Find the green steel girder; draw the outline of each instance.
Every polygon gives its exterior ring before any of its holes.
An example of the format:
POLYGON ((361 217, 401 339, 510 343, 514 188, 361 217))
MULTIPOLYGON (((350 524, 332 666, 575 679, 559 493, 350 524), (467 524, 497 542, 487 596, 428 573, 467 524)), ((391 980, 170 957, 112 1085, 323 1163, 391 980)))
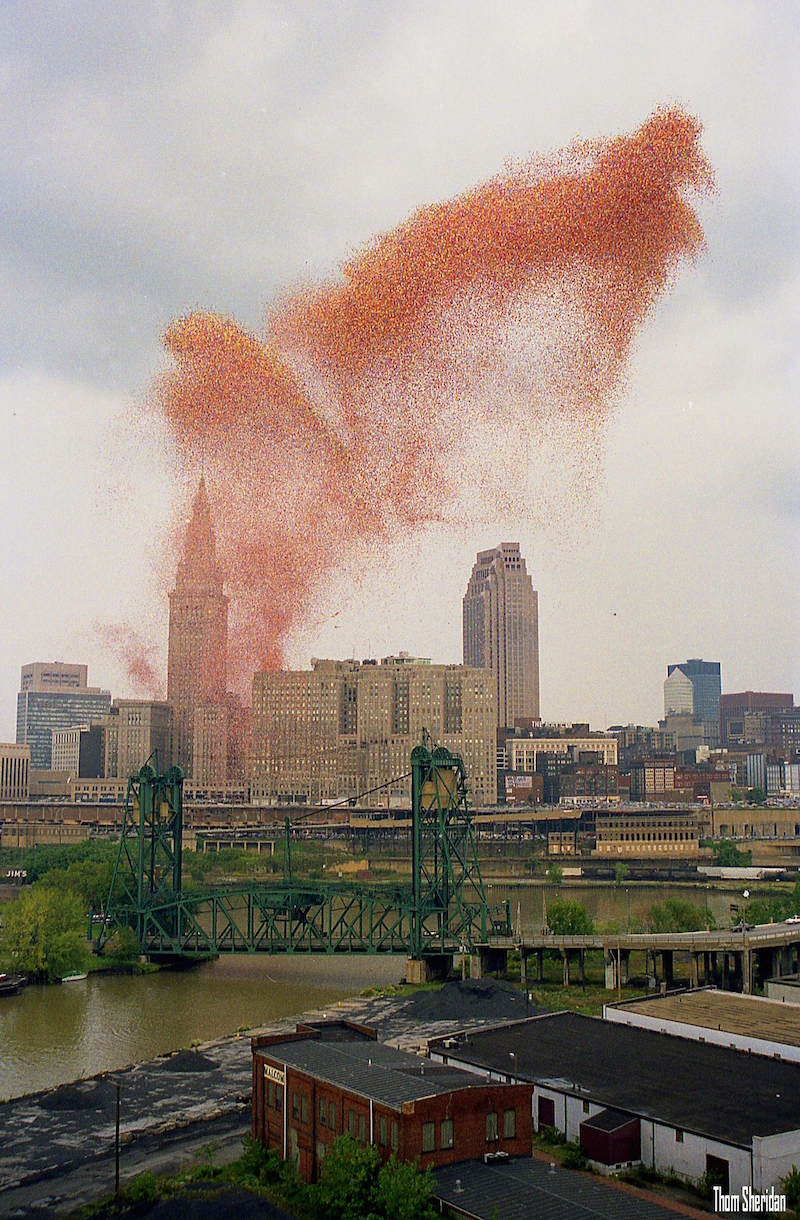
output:
POLYGON ((146 766, 129 783, 123 828, 112 885, 97 944, 98 952, 114 927, 131 926, 144 953, 152 957, 228 953, 402 953, 415 958, 451 954, 485 942, 491 933, 509 934, 509 905, 490 910, 479 868, 467 802, 466 778, 462 760, 445 749, 420 746, 412 751, 412 789, 413 862, 411 887, 334 884, 316 886, 297 882, 286 868, 283 883, 247 884, 216 888, 204 893, 187 893, 180 888, 180 845, 182 814, 182 773, 176 768, 161 776, 146 766))

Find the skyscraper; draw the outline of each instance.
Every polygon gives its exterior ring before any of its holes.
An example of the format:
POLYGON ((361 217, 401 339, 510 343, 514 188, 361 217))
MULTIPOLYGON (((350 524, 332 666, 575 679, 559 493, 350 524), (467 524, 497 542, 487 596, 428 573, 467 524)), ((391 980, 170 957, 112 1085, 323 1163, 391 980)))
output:
POLYGON ((719 716, 719 705, 721 690, 721 667, 719 662, 708 662, 694 657, 683 663, 668 665, 667 678, 664 684, 664 706, 665 716, 676 715, 690 715, 704 720, 717 721, 719 716))
POLYGON ((107 714, 111 703, 111 692, 87 686, 87 666, 60 662, 40 663, 22 666, 20 690, 17 701, 16 743, 30 747, 30 765, 32 770, 50 770, 52 763, 52 732, 82 725, 107 714))
POLYGON ((170 595, 167 698, 172 714, 172 761, 183 768, 186 775, 191 778, 194 771, 193 749, 195 713, 200 706, 224 704, 226 688, 228 599, 224 594, 222 572, 216 557, 215 539, 204 479, 201 475, 186 538, 183 555, 179 562, 175 590, 170 595))
POLYGON ((463 602, 463 661, 465 666, 490 669, 497 682, 497 727, 513 728, 517 718, 540 718, 539 680, 538 595, 533 588, 518 543, 502 543, 499 547, 478 554, 463 602))

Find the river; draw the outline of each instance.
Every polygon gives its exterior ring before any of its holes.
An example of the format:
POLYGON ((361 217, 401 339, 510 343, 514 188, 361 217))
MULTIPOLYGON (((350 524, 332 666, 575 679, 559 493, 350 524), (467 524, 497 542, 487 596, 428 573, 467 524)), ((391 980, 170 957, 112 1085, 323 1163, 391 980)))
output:
MULTIPOLYGON (((405 957, 275 957, 231 955, 188 971, 165 971, 144 976, 100 975, 59 986, 29 986, 16 996, 0 998, 0 1100, 144 1060, 175 1049, 270 1023, 275 1019, 318 1008, 353 995, 370 986, 396 983, 405 973, 405 957)), ((719 926, 728 926, 731 902, 743 903, 741 887, 644 883, 615 885, 568 881, 559 886, 537 884, 491 885, 490 902, 509 899, 515 929, 518 911, 522 932, 542 930, 542 896, 547 906, 557 898, 581 902, 600 926, 615 922, 624 930, 629 921, 644 923, 651 906, 672 895, 710 907, 719 926)))
POLYGON ((259 1027, 279 1018, 332 1004, 370 986, 397 983, 405 974, 405 957, 275 957, 238 955, 225 957, 188 971, 165 971, 140 976, 90 975, 88 979, 55 986, 29 986, 15 996, 0 997, 0 1099, 6 1099, 151 1058, 162 1053, 236 1032, 244 1027, 259 1027))

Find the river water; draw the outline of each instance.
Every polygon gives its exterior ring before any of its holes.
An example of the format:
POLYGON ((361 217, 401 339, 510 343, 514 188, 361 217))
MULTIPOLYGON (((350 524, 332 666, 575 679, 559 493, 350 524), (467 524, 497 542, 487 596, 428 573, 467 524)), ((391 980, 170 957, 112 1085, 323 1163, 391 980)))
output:
MULTIPOLYGON (((405 973, 405 957, 269 957, 228 956, 185 972, 166 971, 144 976, 101 975, 59 986, 29 986, 13 997, 0 997, 0 1100, 144 1060, 190 1044, 269 1024, 273 1020, 329 1005, 371 986, 398 982, 405 973)), ((560 887, 538 884, 492 885, 488 891, 491 903, 509 899, 514 928, 518 917, 522 931, 541 931, 543 907, 558 898, 583 903, 597 924, 626 929, 629 921, 643 924, 651 907, 672 894, 711 909, 719 926, 729 926, 730 902, 742 902, 741 888, 695 885, 628 884, 620 886, 564 882, 560 887)))
POLYGON ((188 971, 166 971, 141 976, 95 975, 85 980, 54 986, 29 986, 15 996, 0 997, 0 1100, 123 1066, 202 1041, 269 1024, 272 1020, 327 1006, 371 986, 397 983, 405 974, 406 957, 272 957, 227 956, 188 971))

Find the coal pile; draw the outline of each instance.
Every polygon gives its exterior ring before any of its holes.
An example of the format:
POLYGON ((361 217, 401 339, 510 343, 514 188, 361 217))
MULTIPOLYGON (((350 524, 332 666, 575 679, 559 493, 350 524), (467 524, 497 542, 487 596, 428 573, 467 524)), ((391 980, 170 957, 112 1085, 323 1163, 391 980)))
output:
POLYGON ((162 1070, 173 1072, 186 1073, 211 1072, 218 1068, 218 1063, 196 1050, 183 1049, 175 1053, 166 1059, 162 1070))
MULTIPOLYGON (((526 1015, 525 992, 508 983, 490 978, 470 980, 451 980, 438 990, 416 992, 408 999, 403 1010, 403 1016, 419 1022, 470 1022, 478 1021, 495 1022, 524 1019, 526 1015)), ((527 1007, 527 1015, 534 1015, 538 1010, 533 1004, 527 1007)))
POLYGON ((102 1111, 108 1113, 112 1110, 115 1104, 116 1093, 115 1086, 107 1080, 89 1080, 76 1084, 67 1084, 43 1094, 39 1100, 39 1105, 43 1110, 60 1112, 71 1111, 102 1111))

